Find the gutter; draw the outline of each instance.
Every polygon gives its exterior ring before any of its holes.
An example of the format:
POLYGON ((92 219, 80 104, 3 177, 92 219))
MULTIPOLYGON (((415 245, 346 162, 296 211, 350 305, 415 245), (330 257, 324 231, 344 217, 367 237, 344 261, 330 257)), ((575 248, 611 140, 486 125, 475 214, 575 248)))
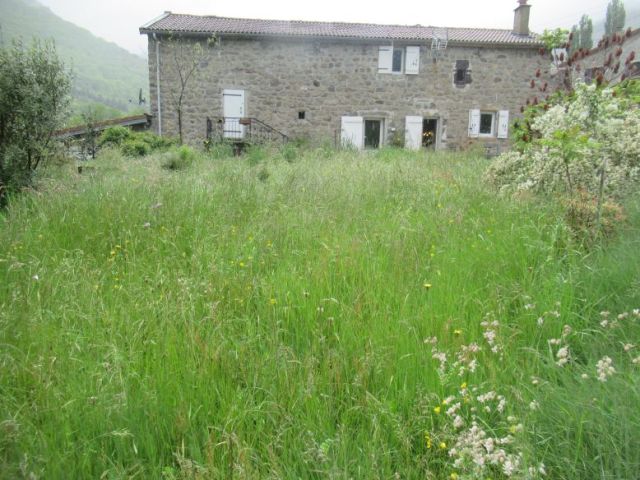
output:
POLYGON ((154 32, 153 36, 155 43, 156 65, 156 75, 157 95, 158 117, 158 135, 162 136, 162 108, 161 99, 160 76, 160 60, 159 51, 160 41, 154 32))

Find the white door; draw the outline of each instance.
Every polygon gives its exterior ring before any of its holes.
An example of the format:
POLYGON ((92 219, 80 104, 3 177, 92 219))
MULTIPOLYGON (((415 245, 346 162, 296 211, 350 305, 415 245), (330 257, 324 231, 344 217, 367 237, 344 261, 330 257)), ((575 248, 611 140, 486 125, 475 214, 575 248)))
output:
POLYGON ((407 116, 405 124, 405 148, 416 150, 420 149, 422 144, 423 122, 423 117, 417 116, 407 116))
POLYGON ((240 139, 244 137, 244 132, 245 126, 241 125, 240 121, 245 115, 245 97, 244 90, 224 90, 223 95, 224 138, 236 138, 240 139))
POLYGON ((354 147, 361 150, 364 146, 364 124, 363 117, 355 116, 343 116, 341 119, 341 139, 343 147, 354 147))

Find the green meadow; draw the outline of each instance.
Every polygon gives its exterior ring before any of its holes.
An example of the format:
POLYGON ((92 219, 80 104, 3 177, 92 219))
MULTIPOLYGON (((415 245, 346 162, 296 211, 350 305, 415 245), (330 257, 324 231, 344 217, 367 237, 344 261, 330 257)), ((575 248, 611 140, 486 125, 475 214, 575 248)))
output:
POLYGON ((37 189, 18 195, 0 215, 0 478, 330 479, 635 479, 640 473, 640 200, 631 197, 616 235, 587 248, 572 233, 553 198, 501 198, 481 180, 489 161, 473 155, 418 153, 390 149, 361 153, 292 148, 281 152, 255 150, 240 158, 199 154, 192 164, 168 171, 159 155, 130 160, 107 150, 79 175, 71 165, 44 170, 37 189))

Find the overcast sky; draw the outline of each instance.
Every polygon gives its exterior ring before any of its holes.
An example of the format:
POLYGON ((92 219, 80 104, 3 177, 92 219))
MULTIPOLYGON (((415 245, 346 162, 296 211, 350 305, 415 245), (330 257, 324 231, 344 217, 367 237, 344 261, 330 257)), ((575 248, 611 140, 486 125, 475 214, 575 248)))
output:
MULTIPOLYGON (((182 13, 268 19, 336 21, 462 27, 511 28, 513 24, 513 11, 517 4, 516 0, 395 0, 388 2, 380 2, 353 0, 325 0, 310 2, 302 0, 246 0, 234 1, 192 0, 38 0, 49 7, 59 16, 89 30, 96 35, 116 43, 132 52, 140 54, 146 52, 146 36, 141 36, 138 31, 139 27, 166 11, 182 13)), ((546 28, 569 27, 577 22, 582 14, 587 14, 594 18, 604 17, 609 0, 530 0, 531 10, 531 26, 534 31, 541 32, 546 28)), ((624 0, 625 6, 640 5, 640 0, 624 0)))

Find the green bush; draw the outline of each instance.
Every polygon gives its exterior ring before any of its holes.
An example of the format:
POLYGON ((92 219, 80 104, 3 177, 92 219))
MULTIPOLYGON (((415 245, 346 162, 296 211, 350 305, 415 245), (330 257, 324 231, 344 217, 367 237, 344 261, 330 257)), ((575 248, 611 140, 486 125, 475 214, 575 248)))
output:
POLYGON ((121 145, 120 149, 123 155, 130 156, 145 156, 151 152, 150 146, 146 143, 136 138, 132 138, 127 140, 121 145))
POLYGON ((176 145, 176 140, 172 138, 163 137, 147 131, 141 132, 134 132, 127 128, 122 126, 116 126, 105 129, 98 142, 99 147, 111 146, 119 148, 123 155, 132 156, 142 156, 153 152, 164 151, 176 145))
POLYGON ((187 168, 192 165, 196 157, 196 153, 192 148, 185 145, 173 149, 162 156, 162 167, 169 170, 182 170, 187 168))
POLYGON ((104 130, 100 137, 98 141, 98 147, 109 146, 121 146, 123 142, 131 138, 132 134, 131 130, 125 127, 121 126, 114 126, 108 128, 104 130))

